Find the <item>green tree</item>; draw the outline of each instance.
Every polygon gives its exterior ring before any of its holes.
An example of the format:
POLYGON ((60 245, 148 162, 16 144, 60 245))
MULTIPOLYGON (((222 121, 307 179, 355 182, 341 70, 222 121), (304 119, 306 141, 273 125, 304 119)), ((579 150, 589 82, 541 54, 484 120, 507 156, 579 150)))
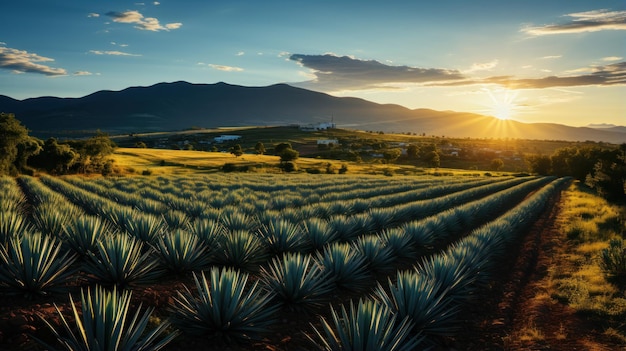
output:
POLYGON ((290 148, 286 149, 285 149, 280 153, 279 157, 280 156, 281 163, 289 162, 297 160, 299 156, 299 152, 290 148))
POLYGON ((230 153, 234 155, 235 157, 239 157, 239 156, 243 155, 243 151, 241 145, 239 144, 237 144, 230 148, 230 153))
POLYGON ((435 168, 440 167, 440 156, 438 152, 436 151, 430 151, 424 155, 422 159, 431 167, 435 168))
POLYGON ((259 142, 256 143, 255 148, 255 152, 260 155, 262 155, 266 153, 266 149, 263 143, 259 141, 259 142))
POLYGON ((42 152, 30 159, 29 162, 33 167, 43 169, 49 172, 59 174, 67 173, 70 169, 78 160, 80 155, 67 144, 59 144, 55 138, 48 138, 43 145, 42 152))
POLYGON ((282 143, 277 144, 274 149, 275 155, 276 155, 280 156, 283 152, 284 151, 288 149, 292 149, 292 145, 290 143, 286 142, 282 143))
POLYGON ((10 113, 0 113, 0 174, 16 174, 18 170, 15 164, 18 158, 18 145, 25 143, 30 143, 27 129, 16 119, 14 114, 10 113))
POLYGON ((491 169, 495 171, 499 171, 500 170, 504 167, 504 163, 502 159, 498 158, 496 158, 491 161, 491 169))
POLYGON ((541 155, 529 155, 526 159, 529 169, 532 173, 536 173, 540 175, 549 175, 551 170, 551 160, 549 156, 541 155))
POLYGON ((401 150, 397 148, 391 148, 393 149, 388 149, 384 151, 383 152, 383 157, 386 163, 392 163, 396 161, 400 156, 401 154, 401 150))
POLYGON ((420 150, 418 145, 414 144, 410 144, 407 148, 407 154, 408 158, 413 159, 417 159, 419 155, 420 150))

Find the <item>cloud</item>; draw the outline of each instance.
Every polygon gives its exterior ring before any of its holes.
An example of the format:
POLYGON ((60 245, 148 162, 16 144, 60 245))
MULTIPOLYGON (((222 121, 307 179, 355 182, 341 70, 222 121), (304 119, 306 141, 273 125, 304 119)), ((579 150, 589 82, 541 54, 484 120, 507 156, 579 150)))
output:
POLYGON ((544 56, 540 58, 542 59, 557 59, 562 57, 562 55, 548 55, 550 56, 544 56))
POLYGON ((164 25, 161 25, 158 19, 150 17, 145 17, 137 11, 132 11, 128 11, 122 12, 111 11, 106 13, 106 15, 112 18, 114 22, 123 23, 136 24, 135 27, 141 30, 155 31, 159 31, 163 30, 167 31, 180 28, 182 25, 182 23, 169 23, 164 25))
POLYGON ((521 31, 535 36, 590 32, 595 32, 605 30, 626 30, 626 11, 611 11, 604 9, 568 14, 564 16, 572 18, 568 22, 560 24, 552 24, 540 26, 523 28, 521 31))
POLYGON ((241 51, 237 53, 236 56, 241 56, 245 55, 245 52, 241 51))
POLYGON ((231 66, 220 65, 212 64, 208 64, 208 66, 214 69, 222 71, 233 72, 240 72, 245 70, 242 68, 231 66))
POLYGON ((316 79, 298 84, 307 85, 326 90, 355 90, 391 88, 394 83, 407 83, 420 84, 430 82, 459 80, 465 78, 458 70, 452 70, 403 66, 394 66, 386 65, 374 60, 361 60, 346 56, 339 56, 332 54, 314 55, 292 54, 289 59, 310 70, 316 79))
POLYGON ((485 83, 493 83, 505 86, 512 89, 530 89, 560 87, 585 86, 589 86, 593 85, 597 86, 626 85, 626 62, 621 62, 604 66, 600 66, 591 68, 591 73, 587 74, 572 76, 561 77, 557 76, 551 76, 540 78, 519 79, 508 76, 500 77, 491 77, 484 80, 485 83))
POLYGON ((602 61, 618 61, 623 59, 623 57, 613 56, 608 56, 610 57, 606 57, 602 58, 602 61))
POLYGON ((121 56, 142 56, 138 54, 134 54, 118 51, 105 51, 95 50, 91 50, 88 52, 97 55, 102 55, 121 56))
POLYGON ((67 75, 67 70, 60 68, 53 68, 40 62, 51 62, 55 59, 45 57, 34 53, 30 53, 26 51, 0 46, 0 69, 6 69, 11 70, 15 73, 36 73, 51 76, 62 76, 67 75))
POLYGON ((75 76, 85 76, 94 75, 91 72, 85 71, 77 71, 72 74, 75 76))
POLYGON ((100 16, 98 13, 89 13, 87 16, 87 17, 92 18, 96 18, 100 16))
POLYGON ((474 63, 471 67, 470 69, 462 71, 464 72, 462 73, 470 73, 478 71, 486 71, 490 70, 494 68, 498 65, 499 61, 496 59, 489 62, 483 63, 474 63))

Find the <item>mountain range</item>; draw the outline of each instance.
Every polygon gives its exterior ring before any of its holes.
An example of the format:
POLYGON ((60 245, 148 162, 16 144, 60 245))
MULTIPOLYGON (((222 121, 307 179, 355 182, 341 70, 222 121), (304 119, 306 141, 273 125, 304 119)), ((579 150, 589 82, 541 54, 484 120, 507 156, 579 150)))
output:
POLYGON ((357 98, 347 97, 337 97, 284 84, 279 84, 263 87, 247 87, 224 83, 208 84, 196 84, 181 81, 170 83, 160 83, 147 87, 130 87, 120 91, 100 91, 78 98, 39 97, 20 100, 0 95, 0 111, 12 113, 36 136, 43 138, 79 135, 99 130, 113 134, 180 130, 195 127, 207 128, 245 126, 266 126, 334 122, 338 127, 374 131, 412 133, 453 137, 490 138, 513 138, 551 140, 584 141, 588 140, 621 143, 626 142, 626 127, 615 126, 602 128, 576 127, 545 123, 524 123, 511 120, 502 121, 493 117, 470 113, 424 109, 409 109, 400 105, 380 104, 357 98))

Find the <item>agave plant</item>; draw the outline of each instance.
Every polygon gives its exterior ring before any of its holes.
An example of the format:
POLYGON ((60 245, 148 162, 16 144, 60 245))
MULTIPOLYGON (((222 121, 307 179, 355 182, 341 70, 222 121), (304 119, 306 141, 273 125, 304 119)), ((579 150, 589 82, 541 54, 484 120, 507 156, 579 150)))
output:
POLYGON ((0 245, 7 243, 10 238, 14 236, 18 236, 26 232, 30 232, 34 229, 25 218, 17 212, 11 211, 0 211, 0 245))
POLYGON ((33 214, 34 223, 38 231, 47 234, 55 236, 62 235, 64 228, 72 218, 80 217, 76 215, 73 215, 71 211, 65 211, 59 210, 59 204, 52 202, 44 203, 37 206, 33 214))
POLYGON ((375 272, 384 272, 393 270, 394 266, 394 259, 393 252, 378 235, 365 235, 360 237, 353 243, 353 247, 364 256, 367 263, 368 269, 369 269, 375 272))
POLYGON ((10 238, 7 245, 0 245, 0 288, 11 294, 23 294, 27 296, 43 295, 64 290, 63 285, 73 273, 71 267, 77 256, 70 252, 61 253, 61 244, 60 240, 38 233, 25 232, 21 235, 10 238))
POLYGON ((339 240, 346 241, 350 241, 362 233, 360 226, 357 222, 354 217, 348 217, 341 215, 336 215, 331 218, 328 222, 333 231, 337 233, 339 240))
POLYGON ((256 219, 246 214, 233 210, 224 210, 220 219, 223 225, 229 230, 232 231, 238 231, 243 230, 254 231, 258 225, 256 219))
POLYGON ((367 286, 370 275, 367 269, 367 263, 364 256, 350 245, 346 243, 341 243, 335 242, 325 247, 323 252, 317 252, 317 257, 319 261, 323 266, 328 275, 329 279, 338 287, 344 289, 358 291, 367 286))
POLYGON ((199 271, 208 267, 211 262, 211 257, 208 253, 208 247, 196 236, 183 230, 177 229, 166 234, 160 238, 156 246, 157 248, 156 255, 160 264, 166 271, 176 274, 181 274, 192 271, 199 271))
POLYGON ((137 213, 137 214, 124 220, 124 227, 126 232, 130 235, 139 239, 144 242, 151 244, 156 244, 163 235, 167 227, 167 225, 163 218, 155 215, 143 213, 137 213))
POLYGON ((405 261, 414 261, 417 256, 417 251, 412 244, 411 237, 405 234, 404 230, 398 228, 384 229, 380 234, 381 239, 391 251, 396 260, 405 261))
POLYGON ((99 217, 87 216, 82 216, 70 220, 69 224, 64 229, 63 242, 65 243, 75 252, 81 257, 85 258, 89 252, 94 253, 97 251, 97 247, 98 241, 102 239, 108 234, 113 232, 113 229, 109 222, 103 220, 99 217))
POLYGON ((318 218, 311 218, 303 222, 303 228, 305 235, 308 239, 310 244, 314 250, 321 250, 325 246, 330 243, 334 241, 338 238, 337 232, 332 229, 325 220, 318 218))
POLYGON ((256 235, 246 230, 238 230, 233 232, 228 232, 223 235, 220 244, 221 248, 217 256, 217 260, 223 265, 240 269, 249 272, 258 270, 259 265, 267 260, 267 251, 261 239, 256 235))
POLYGON ((389 288, 385 289, 379 284, 376 289, 374 295, 376 299, 396 313, 400 319, 408 318, 412 322, 414 331, 423 333, 427 335, 449 336, 454 334, 458 328, 456 321, 456 316, 459 310, 458 304, 454 304, 452 299, 448 297, 446 287, 442 286, 441 282, 434 280, 427 276, 408 271, 397 272, 397 278, 395 284, 389 279, 389 288))
POLYGON ((184 332, 189 334, 222 340, 254 340, 260 338, 274 321, 274 315, 279 306, 271 305, 272 296, 258 287, 258 281, 248 287, 248 274, 226 268, 220 269, 212 268, 208 282, 204 272, 199 275, 194 274, 195 286, 197 292, 193 292, 185 286, 173 300, 171 307, 171 315, 172 323, 184 332))
POLYGON ((480 269, 479 267, 472 267, 471 257, 464 261, 462 257, 449 254, 449 253, 432 256, 422 261, 416 268, 417 274, 422 274, 439 283, 438 286, 445 290, 435 294, 445 294, 456 303, 461 303, 469 300, 471 294, 477 289, 476 283, 480 269), (479 268, 479 271, 474 270, 473 268, 479 268))
POLYGON ((314 344, 316 349, 331 351, 353 350, 374 351, 408 351, 417 349, 424 338, 420 335, 411 333, 412 325, 408 318, 396 323, 397 317, 389 308, 384 305, 372 300, 359 300, 356 307, 351 300, 348 311, 343 304, 339 312, 331 307, 331 315, 332 319, 330 323, 322 316, 321 321, 321 331, 312 325, 315 333, 313 337, 307 335, 310 341, 314 344))
POLYGON ((298 252, 304 250, 307 242, 298 225, 282 219, 273 219, 266 225, 262 225, 259 231, 262 238, 263 238, 271 253, 276 255, 287 252, 298 252))
POLYGON ((620 239, 614 239, 609 242, 609 247, 602 250, 600 257, 600 266, 607 276, 617 281, 621 280, 623 283, 626 276, 626 246, 624 240, 620 239))
POLYGON ((221 239, 225 232, 225 229, 221 223, 217 220, 206 219, 202 218, 199 218, 189 224, 186 230, 195 235, 204 242, 205 246, 208 248, 210 253, 217 251, 221 239))
POLYGON ((291 310, 306 310, 319 307, 327 294, 332 290, 333 286, 327 278, 327 275, 322 266, 310 255, 304 255, 300 253, 287 253, 282 258, 274 257, 268 267, 261 267, 261 278, 267 288, 274 293, 274 299, 291 310))
POLYGON ((157 270, 158 262, 153 258, 151 250, 143 250, 144 243, 139 240, 124 234, 111 234, 98 242, 97 249, 97 253, 89 253, 84 269, 92 278, 91 279, 102 285, 109 286, 116 286, 121 289, 129 287, 136 284, 144 284, 152 282, 157 279, 161 272, 157 270))
MULTIPOLYGON (((81 303, 79 308, 70 295, 70 301, 73 313, 73 323, 63 315, 59 308, 55 305, 56 310, 60 318, 61 326, 54 326, 42 316, 40 317, 50 330, 61 346, 61 350, 76 351, 142 350, 151 351, 161 350, 178 335, 178 331, 167 331, 170 323, 165 321, 152 330, 147 330, 153 308, 149 308, 141 314, 141 304, 133 315, 131 311, 131 291, 118 292, 115 288, 110 291, 98 286, 93 289, 81 290, 81 303)), ((50 349, 55 348, 40 342, 50 349)))
POLYGON ((173 229, 178 228, 183 228, 187 226, 190 220, 189 216, 183 212, 175 210, 171 210, 164 213, 163 217, 168 226, 173 229))

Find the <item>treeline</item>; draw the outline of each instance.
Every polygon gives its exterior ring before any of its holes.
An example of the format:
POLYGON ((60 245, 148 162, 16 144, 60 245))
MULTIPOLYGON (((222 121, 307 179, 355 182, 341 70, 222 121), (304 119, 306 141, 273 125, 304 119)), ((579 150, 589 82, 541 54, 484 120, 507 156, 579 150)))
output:
POLYGON ((1 112, 0 117, 0 174, 16 175, 20 173, 33 174, 37 170, 42 170, 52 174, 87 173, 93 173, 110 174, 113 170, 113 161, 107 158, 114 150, 116 146, 110 139, 107 134, 98 132, 95 136, 88 139, 59 142, 54 138, 50 138, 44 141, 28 135, 28 130, 16 119, 14 114, 1 112))
POLYGON ((612 201, 626 201, 626 143, 614 149, 610 149, 591 146, 579 147, 569 147, 558 149, 550 156, 542 155, 526 156, 530 171, 541 175, 572 176, 596 191, 600 195, 612 201))

